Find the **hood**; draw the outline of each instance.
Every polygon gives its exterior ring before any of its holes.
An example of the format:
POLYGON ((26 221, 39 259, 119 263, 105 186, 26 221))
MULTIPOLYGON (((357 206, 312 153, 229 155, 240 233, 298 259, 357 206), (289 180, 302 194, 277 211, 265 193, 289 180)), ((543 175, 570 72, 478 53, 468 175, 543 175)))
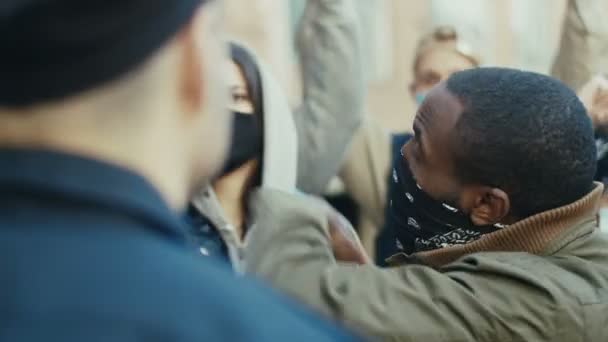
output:
MULTIPOLYGON (((297 164, 297 133, 292 112, 289 106, 286 95, 278 82, 263 62, 256 58, 262 85, 264 121, 264 137, 262 175, 262 186, 290 192, 296 190, 297 164)), ((254 52, 249 52, 254 56, 254 52)))

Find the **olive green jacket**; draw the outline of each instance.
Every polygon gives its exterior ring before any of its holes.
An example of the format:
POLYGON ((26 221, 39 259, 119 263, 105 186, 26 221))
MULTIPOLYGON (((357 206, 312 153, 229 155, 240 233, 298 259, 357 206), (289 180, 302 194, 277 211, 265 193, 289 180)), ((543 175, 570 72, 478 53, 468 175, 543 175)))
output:
POLYGON ((560 342, 593 341, 608 342, 608 238, 597 230, 597 211, 603 187, 599 182, 592 192, 575 203, 533 216, 471 243, 408 256, 398 255, 392 260, 400 265, 386 270, 371 265, 357 266, 339 264, 334 259, 328 237, 325 209, 302 195, 296 196, 274 191, 263 191, 254 195, 253 210, 263 228, 251 236, 246 253, 246 269, 323 313, 367 335, 389 341, 545 341, 560 342))

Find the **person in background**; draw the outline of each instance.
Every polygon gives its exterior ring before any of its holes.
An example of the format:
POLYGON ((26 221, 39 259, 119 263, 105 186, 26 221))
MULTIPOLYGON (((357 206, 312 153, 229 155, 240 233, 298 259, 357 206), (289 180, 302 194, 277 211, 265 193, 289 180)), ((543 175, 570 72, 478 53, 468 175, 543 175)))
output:
POLYGON ((608 158, 606 158, 606 148, 608 117, 603 113, 608 112, 608 82, 605 74, 608 70, 608 23, 605 19, 605 15, 608 11, 608 2, 601 0, 568 0, 567 11, 564 21, 563 30, 559 50, 552 67, 552 75, 562 81, 573 89, 577 90, 591 117, 595 128, 598 148, 598 168, 596 180, 603 182, 608 176, 608 158))
POLYGON ((252 189, 266 187, 292 192, 298 190, 318 194, 337 171, 348 144, 361 120, 363 95, 360 37, 356 13, 353 2, 345 0, 308 0, 298 33, 299 50, 301 59, 304 92, 302 105, 292 113, 288 105, 286 96, 263 62, 256 58, 252 52, 237 43, 231 43, 231 59, 228 63, 229 84, 231 91, 231 100, 228 108, 234 117, 233 137, 228 159, 218 178, 209 186, 204 187, 195 194, 189 207, 187 219, 204 255, 216 256, 229 262, 237 272, 241 272, 240 263, 246 237, 259 226, 249 215, 248 200, 252 189))
POLYGON ((541 74, 501 68, 479 68, 456 73, 430 91, 418 111, 413 126, 414 136, 401 150, 401 157, 392 172, 392 181, 401 191, 392 193, 390 201, 391 218, 404 251, 391 258, 392 268, 379 268, 374 265, 344 265, 334 252, 336 241, 323 218, 326 211, 304 198, 270 190, 257 192, 253 217, 268 218, 265 230, 253 236, 247 247, 247 269, 323 313, 379 339, 395 341, 538 341, 567 342, 581 340, 592 342, 605 341, 608 331, 605 314, 608 304, 608 236, 599 232, 597 216, 604 185, 593 181, 596 167, 596 150, 591 122, 576 93, 559 81, 541 74))
POLYGON ((220 2, 211 0, 153 0, 87 1, 86 6, 70 0, 8 0, 0 4, 0 34, 3 48, 0 58, 0 316, 0 341, 348 341, 354 338, 253 281, 244 278, 236 282, 233 273, 198 254, 177 214, 185 208, 192 192, 211 179, 221 167, 228 142, 231 118, 224 110, 223 58, 220 2))
POLYGON ((458 35, 454 27, 448 26, 439 26, 433 30, 433 32, 421 38, 418 44, 415 55, 413 66, 414 79, 409 88, 410 94, 414 99, 417 105, 420 106, 428 93, 434 86, 448 79, 449 76, 456 72, 473 68, 478 67, 480 63, 479 57, 473 52, 471 47, 463 40, 458 35))
MULTIPOLYGON (((583 86, 579 92, 579 96, 587 108, 595 131, 597 154, 597 169, 595 179, 601 182, 606 186, 608 185, 608 79, 603 75, 595 75, 588 83, 583 86)), ((602 207, 599 212, 600 227, 602 231, 608 232, 608 197, 605 193, 602 200, 602 207)))
MULTIPOLYGON (((564 21, 560 46, 551 71, 552 75, 565 83, 573 89, 578 90, 581 99, 587 108, 595 128, 596 138, 598 166, 595 179, 608 185, 608 128, 608 114, 608 88, 606 78, 606 72, 608 72, 608 23, 605 19, 605 13, 608 13, 608 2, 601 0, 568 0, 567 11, 564 21)), ((600 214, 602 225, 608 232, 608 209, 602 209, 600 214)), ((604 208, 608 207, 608 197, 604 196, 603 203, 604 208)))
POLYGON ((558 52, 551 69, 551 75, 560 80, 573 89, 578 91, 594 76, 608 72, 608 23, 605 19, 605 15, 608 11, 608 2, 604 0, 568 0, 567 9, 563 24, 561 41, 558 52))
POLYGON ((598 167, 595 180, 600 181, 606 185, 608 182, 608 79, 603 75, 596 75, 586 84, 579 90, 579 96, 588 109, 588 113, 591 119, 596 135, 596 143, 598 151, 597 157, 598 161, 598 167))
MULTIPOLYGON (((390 214, 386 209, 387 197, 394 190, 389 178, 389 171, 400 148, 412 135, 407 132, 390 134, 376 122, 368 117, 355 137, 340 171, 340 175, 345 185, 346 190, 354 199, 365 215, 369 217, 376 227, 381 227, 380 232, 376 241, 375 258, 379 265, 386 265, 384 260, 398 250, 391 228, 386 226, 385 216, 390 214)), ((416 51, 413 66, 414 79, 409 88, 410 94, 419 106, 422 102, 432 87, 445 80, 455 72, 480 66, 480 61, 469 45, 459 37, 455 29, 448 26, 442 26, 436 28, 429 34, 421 38, 416 51)))

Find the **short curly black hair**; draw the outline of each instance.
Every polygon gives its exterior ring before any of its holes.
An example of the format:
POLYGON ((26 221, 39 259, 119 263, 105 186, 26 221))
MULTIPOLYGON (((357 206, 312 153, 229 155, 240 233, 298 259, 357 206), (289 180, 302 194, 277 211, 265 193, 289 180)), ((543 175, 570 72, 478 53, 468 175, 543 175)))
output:
POLYGON ((585 108, 574 92, 558 80, 536 73, 504 68, 481 68, 455 73, 449 78, 446 86, 448 91, 460 100, 464 108, 452 135, 458 149, 454 151, 457 176, 462 182, 489 185, 503 189, 511 197, 511 215, 521 218, 574 202, 591 191, 596 167, 596 149, 593 129, 585 108))

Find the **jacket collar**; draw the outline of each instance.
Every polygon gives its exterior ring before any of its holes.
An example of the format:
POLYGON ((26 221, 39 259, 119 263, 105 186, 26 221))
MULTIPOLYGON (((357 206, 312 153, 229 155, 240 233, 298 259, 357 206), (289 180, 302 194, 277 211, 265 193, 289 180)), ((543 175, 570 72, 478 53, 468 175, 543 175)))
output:
POLYGON ((60 201, 65 199, 91 205, 100 210, 125 214, 145 223, 145 226, 160 232, 164 235, 181 242, 187 241, 186 231, 178 219, 151 184, 141 177, 132 172, 117 166, 85 157, 46 150, 14 149, 0 149, 0 199, 10 200, 16 193, 31 195, 34 199, 44 193, 60 201))
MULTIPOLYGON (((193 197, 190 204, 197 210, 200 215, 208 219, 219 233, 228 250, 228 256, 233 267, 237 273, 242 273, 241 263, 241 255, 244 244, 238 236, 233 226, 228 221, 222 207, 212 186, 206 186, 193 197)), ((254 229, 253 225, 250 229, 254 229)))
POLYGON ((195 194, 191 200, 191 205, 203 216, 210 220, 213 225, 219 230, 229 226, 226 216, 214 190, 212 186, 207 185, 195 194))
POLYGON ((568 205, 537 214, 493 233, 488 234, 471 243, 407 255, 402 253, 394 255, 387 260, 389 264, 393 265, 408 262, 416 262, 438 268, 455 261, 466 255, 483 252, 526 252, 538 255, 546 255, 551 254, 560 249, 582 235, 594 230, 597 226, 597 215, 604 187, 601 183, 596 182, 593 190, 584 197, 568 205), (589 222, 596 222, 592 225, 584 224, 589 222))

